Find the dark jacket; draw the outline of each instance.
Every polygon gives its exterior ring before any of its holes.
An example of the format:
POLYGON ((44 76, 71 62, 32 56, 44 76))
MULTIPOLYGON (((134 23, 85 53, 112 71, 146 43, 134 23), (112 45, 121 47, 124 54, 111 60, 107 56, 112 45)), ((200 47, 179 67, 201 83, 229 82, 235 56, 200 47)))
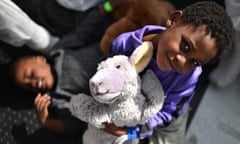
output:
POLYGON ((50 56, 53 60, 52 67, 56 75, 56 85, 54 89, 48 92, 52 99, 52 103, 49 109, 50 116, 52 116, 58 119, 63 120, 64 124, 65 132, 66 135, 75 135, 81 137, 81 136, 86 128, 86 123, 79 120, 71 115, 71 113, 65 108, 65 104, 67 104, 71 97, 75 96, 77 94, 81 93, 85 93, 89 94, 89 88, 88 81, 92 74, 96 71, 97 65, 99 60, 103 55, 98 46, 98 43, 95 43, 88 46, 82 48, 78 47, 70 47, 72 48, 67 47, 54 49, 50 52, 50 56))

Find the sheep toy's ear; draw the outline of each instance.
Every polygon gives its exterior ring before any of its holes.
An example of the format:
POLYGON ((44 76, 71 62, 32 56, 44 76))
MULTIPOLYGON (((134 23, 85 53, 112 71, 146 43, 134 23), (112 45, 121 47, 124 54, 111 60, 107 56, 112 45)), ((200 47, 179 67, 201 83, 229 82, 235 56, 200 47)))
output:
POLYGON ((152 42, 148 41, 144 41, 142 45, 138 46, 134 51, 130 57, 130 61, 137 72, 138 73, 142 72, 146 66, 147 66, 151 59, 153 54, 153 47, 152 42))

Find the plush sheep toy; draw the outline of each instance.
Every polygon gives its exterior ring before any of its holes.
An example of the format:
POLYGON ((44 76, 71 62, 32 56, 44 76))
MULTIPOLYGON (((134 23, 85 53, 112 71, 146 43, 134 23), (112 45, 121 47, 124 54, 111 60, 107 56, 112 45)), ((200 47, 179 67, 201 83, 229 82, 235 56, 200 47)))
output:
POLYGON ((128 126, 134 126, 145 123, 148 118, 156 114, 162 107, 164 99, 163 90, 159 81, 152 71, 148 71, 143 76, 147 83, 142 85, 145 86, 143 93, 151 93, 146 96, 141 93, 141 81, 138 73, 144 69, 151 59, 153 51, 152 44, 151 42, 145 42, 137 48, 130 57, 122 55, 117 55, 102 61, 99 65, 95 74, 90 80, 90 85, 91 96, 85 94, 81 94, 78 96, 72 98, 70 102, 70 110, 74 116, 81 120, 89 123, 88 128, 84 134, 83 138, 84 144, 112 144, 118 138, 100 129, 104 128, 106 123, 113 123, 117 126, 121 127, 128 126))

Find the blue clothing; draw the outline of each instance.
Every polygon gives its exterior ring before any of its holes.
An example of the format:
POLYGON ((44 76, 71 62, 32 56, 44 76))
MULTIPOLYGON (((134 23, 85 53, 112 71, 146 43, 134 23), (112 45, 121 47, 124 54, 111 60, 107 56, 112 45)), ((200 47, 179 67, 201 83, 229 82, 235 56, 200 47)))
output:
MULTIPOLYGON (((159 69, 154 58, 153 57, 150 63, 149 62, 148 68, 152 69, 155 73, 159 79, 163 87, 166 97, 163 108, 154 116, 148 119, 148 125, 152 128, 158 125, 168 125, 171 121, 173 117, 177 117, 182 114, 184 110, 189 103, 192 98, 199 76, 202 72, 202 68, 198 67, 186 73, 179 73, 172 71, 163 71, 159 69)), ((133 51, 137 47, 143 43, 142 39, 144 35, 151 33, 160 33, 166 30, 165 27, 149 25, 142 28, 132 32, 123 33, 114 40, 112 46, 112 53, 122 53, 129 56, 133 51)))

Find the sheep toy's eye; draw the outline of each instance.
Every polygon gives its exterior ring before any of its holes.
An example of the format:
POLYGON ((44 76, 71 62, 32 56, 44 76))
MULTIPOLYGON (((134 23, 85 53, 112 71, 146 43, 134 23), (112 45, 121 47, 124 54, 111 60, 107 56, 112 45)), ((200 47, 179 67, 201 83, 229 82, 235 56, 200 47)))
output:
POLYGON ((119 69, 121 68, 121 65, 117 65, 116 68, 119 69))

